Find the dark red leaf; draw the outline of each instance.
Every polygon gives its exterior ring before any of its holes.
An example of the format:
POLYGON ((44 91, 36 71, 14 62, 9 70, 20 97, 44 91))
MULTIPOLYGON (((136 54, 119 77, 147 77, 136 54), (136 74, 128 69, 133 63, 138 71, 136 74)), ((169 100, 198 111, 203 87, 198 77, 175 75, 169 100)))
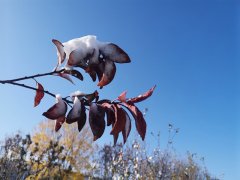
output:
POLYGON ((81 102, 81 115, 79 119, 78 120, 78 127, 79 133, 81 131, 84 126, 86 122, 86 109, 83 102, 81 102))
POLYGON ((74 84, 74 83, 71 78, 67 73, 57 73, 56 75, 68 80, 70 82, 73 84, 74 84))
POLYGON ((64 70, 64 73, 69 74, 82 81, 83 81, 83 76, 79 71, 75 70, 64 70))
POLYGON ((93 93, 85 95, 86 100, 87 98, 88 103, 91 103, 94 99, 98 100, 99 96, 98 95, 98 91, 94 91, 93 93))
POLYGON ((101 104, 106 103, 110 103, 112 102, 108 99, 104 99, 100 100, 96 103, 101 104))
POLYGON ((89 116, 89 122, 92 132, 94 136, 94 141, 101 137, 103 135, 105 128, 105 119, 104 121, 105 112, 104 108, 102 106, 95 103, 93 103, 90 105, 89 116))
POLYGON ((136 128, 138 132, 142 139, 143 140, 144 140, 146 132, 146 122, 141 111, 133 104, 125 103, 122 104, 131 112, 131 113, 135 120, 136 128))
POLYGON ((97 81, 96 80, 96 72, 94 71, 91 71, 87 72, 90 76, 93 82, 97 81))
POLYGON ((121 107, 121 106, 117 104, 113 104, 113 108, 115 113, 115 121, 112 129, 110 133, 111 134, 117 134, 124 130, 126 121, 126 116, 125 112, 121 107))
POLYGON ((106 59, 104 63, 104 69, 103 74, 101 78, 101 79, 97 85, 98 86, 102 87, 105 86, 110 83, 113 79, 115 75, 116 71, 116 67, 114 62, 110 60, 108 60, 106 59))
POLYGON ((62 125, 65 121, 65 116, 63 116, 65 115, 61 116, 58 118, 57 119, 55 125, 55 131, 57 132, 62 126, 62 125))
POLYGON ((81 115, 81 103, 79 99, 77 98, 79 97, 75 97, 74 100, 74 104, 72 108, 69 112, 66 118, 66 122, 69 124, 76 122, 77 122, 81 115))
POLYGON ((65 115, 67 111, 67 104, 64 102, 59 102, 57 103, 50 108, 45 112, 44 111, 43 116, 48 117, 46 118, 54 120, 62 116, 66 116, 65 115))
POLYGON ((126 102, 126 97, 127 91, 122 92, 118 97, 118 100, 122 102, 126 102))
POLYGON ((38 106, 40 103, 40 102, 44 96, 44 90, 43 86, 39 83, 37 81, 37 88, 35 97, 34 102, 34 107, 38 106))
POLYGON ((115 62, 120 63, 129 63, 130 61, 130 59, 127 53, 123 51, 120 47, 115 44, 111 43, 110 43, 106 45, 101 47, 100 49, 100 53, 102 54, 104 59, 108 59, 115 62))
POLYGON ((125 111, 126 119, 125 127, 123 131, 122 132, 124 143, 125 144, 130 133, 131 129, 131 120, 127 112, 124 110, 125 111))
POLYGON ((57 66, 61 64, 61 62, 62 64, 66 56, 66 52, 65 54, 64 50, 63 46, 64 47, 62 43, 60 41, 53 39, 52 40, 52 41, 55 45, 57 47, 58 55, 58 65, 57 66))
POLYGON ((153 92, 156 87, 156 85, 143 94, 133 98, 128 99, 127 102, 130 103, 137 103, 142 101, 146 99, 151 96, 153 92))
POLYGON ((106 102, 104 103, 102 103, 102 105, 105 109, 105 111, 107 115, 107 126, 110 126, 111 124, 114 125, 115 119, 115 113, 113 107, 112 109, 112 104, 110 104, 106 102))
POLYGON ((118 141, 119 134, 113 134, 114 143, 114 147, 117 143, 117 139, 118 141))

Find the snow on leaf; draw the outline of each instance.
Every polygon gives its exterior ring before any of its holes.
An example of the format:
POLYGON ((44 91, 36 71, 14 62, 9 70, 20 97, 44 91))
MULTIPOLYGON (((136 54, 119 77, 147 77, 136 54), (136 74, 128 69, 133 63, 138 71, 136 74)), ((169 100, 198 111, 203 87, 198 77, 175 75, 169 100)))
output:
POLYGON ((156 85, 154 86, 146 92, 145 93, 133 98, 128 99, 128 101, 126 102, 131 103, 137 103, 142 101, 146 99, 151 96, 153 92, 156 87, 156 85))
POLYGON ((61 97, 57 96, 56 97, 56 102, 57 100, 56 104, 55 104, 45 112, 44 111, 43 116, 48 117, 46 118, 54 120, 62 116, 66 116, 65 115, 67 111, 67 104, 63 101, 61 97))
POLYGON ((95 103, 93 103, 90 105, 89 116, 89 122, 92 132, 94 136, 94 141, 101 137, 103 135, 105 128, 105 119, 104 121, 105 112, 104 108, 102 106, 95 103))
POLYGON ((122 102, 126 102, 126 97, 127 91, 122 92, 118 97, 118 100, 122 102))
POLYGON ((44 90, 43 86, 39 83, 37 81, 37 88, 35 97, 34 102, 34 107, 38 106, 39 105, 41 101, 44 96, 44 90))
POLYGON ((91 61, 94 56, 95 52, 95 49, 93 48, 89 48, 84 50, 81 48, 73 50, 70 54, 69 57, 67 64, 67 65, 71 66, 80 67, 84 69, 88 67, 89 66, 89 62, 91 61))
POLYGON ((133 104, 129 103, 123 103, 123 104, 131 113, 135 120, 135 122, 136 128, 138 132, 142 139, 143 140, 144 140, 146 132, 146 122, 141 111, 132 103, 133 104))

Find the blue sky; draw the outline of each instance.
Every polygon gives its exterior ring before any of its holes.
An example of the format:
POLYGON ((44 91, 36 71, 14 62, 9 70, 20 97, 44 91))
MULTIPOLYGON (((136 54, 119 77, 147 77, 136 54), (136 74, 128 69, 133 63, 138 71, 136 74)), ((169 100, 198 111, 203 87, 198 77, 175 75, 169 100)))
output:
MULTIPOLYGON (((128 90, 128 96, 134 96, 145 91, 156 84, 157 88, 153 96, 138 106, 143 110, 146 106, 149 110, 146 118, 148 126, 147 143, 152 141, 150 132, 161 132, 162 143, 167 140, 167 124, 171 123, 180 128, 180 134, 176 137, 175 146, 179 153, 184 154, 187 150, 198 153, 199 156, 204 156, 206 160, 206 165, 212 174, 218 176, 224 173, 224 179, 239 179, 240 175, 237 171, 240 167, 239 120, 240 116, 239 112, 240 102, 239 91, 240 87, 239 76, 239 3, 225 0, 179 1, 175 0, 143 1, 75 1, 37 1, 24 0, 20 1, 2 0, 0 4, 0 40, 1 64, 0 79, 9 79, 52 70, 56 63, 56 51, 50 39, 55 38, 63 42, 70 39, 90 34, 97 35, 99 40, 115 42, 131 56, 132 64, 117 65, 117 75, 111 84, 99 91, 102 98, 109 97, 113 99, 123 91, 128 90)), ((17 130, 28 132, 45 118, 40 114, 53 104, 54 98, 46 96, 39 107, 33 109, 33 102, 34 92, 16 87, 0 85, 0 94, 1 103, 0 138, 17 130)), ((85 74, 85 82, 76 81, 75 86, 57 77, 50 77, 39 79, 46 89, 66 96, 77 89, 82 91, 91 92, 98 88, 85 74)), ((103 140, 107 142, 113 140, 104 135, 103 140)), ((35 85, 32 81, 26 82, 35 85)))

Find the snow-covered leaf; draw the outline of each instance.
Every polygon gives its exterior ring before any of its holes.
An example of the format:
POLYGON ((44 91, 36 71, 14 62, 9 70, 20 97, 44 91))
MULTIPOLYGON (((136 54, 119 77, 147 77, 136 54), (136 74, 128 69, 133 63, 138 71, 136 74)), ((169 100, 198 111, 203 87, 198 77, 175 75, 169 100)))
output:
POLYGON ((76 122, 77 122, 81 115, 81 103, 77 96, 75 96, 74 101, 73 107, 72 108, 69 112, 66 118, 66 123, 70 124, 76 122))
POLYGON ((50 119, 55 120, 60 117, 62 116, 66 116, 65 115, 67 111, 67 105, 62 99, 59 95, 56 95, 56 104, 55 104, 45 112, 43 113, 43 117, 44 116, 50 119))

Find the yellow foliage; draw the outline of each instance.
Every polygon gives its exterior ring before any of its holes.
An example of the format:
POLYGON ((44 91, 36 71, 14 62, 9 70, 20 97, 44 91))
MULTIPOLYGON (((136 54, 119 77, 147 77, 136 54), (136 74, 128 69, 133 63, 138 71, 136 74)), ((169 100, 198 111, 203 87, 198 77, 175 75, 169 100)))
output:
POLYGON ((36 151, 36 154, 41 154, 49 145, 50 141, 56 142, 57 141, 59 145, 64 147, 64 151, 66 151, 66 159, 72 167, 76 172, 81 172, 88 169, 90 166, 90 158, 92 155, 96 147, 93 145, 92 136, 91 132, 90 131, 89 126, 85 126, 80 133, 78 132, 77 123, 69 124, 64 123, 62 127, 59 132, 55 132, 54 129, 55 122, 50 120, 46 120, 42 122, 34 129, 34 130, 32 134, 33 148, 36 143, 38 144, 38 151, 36 151))

